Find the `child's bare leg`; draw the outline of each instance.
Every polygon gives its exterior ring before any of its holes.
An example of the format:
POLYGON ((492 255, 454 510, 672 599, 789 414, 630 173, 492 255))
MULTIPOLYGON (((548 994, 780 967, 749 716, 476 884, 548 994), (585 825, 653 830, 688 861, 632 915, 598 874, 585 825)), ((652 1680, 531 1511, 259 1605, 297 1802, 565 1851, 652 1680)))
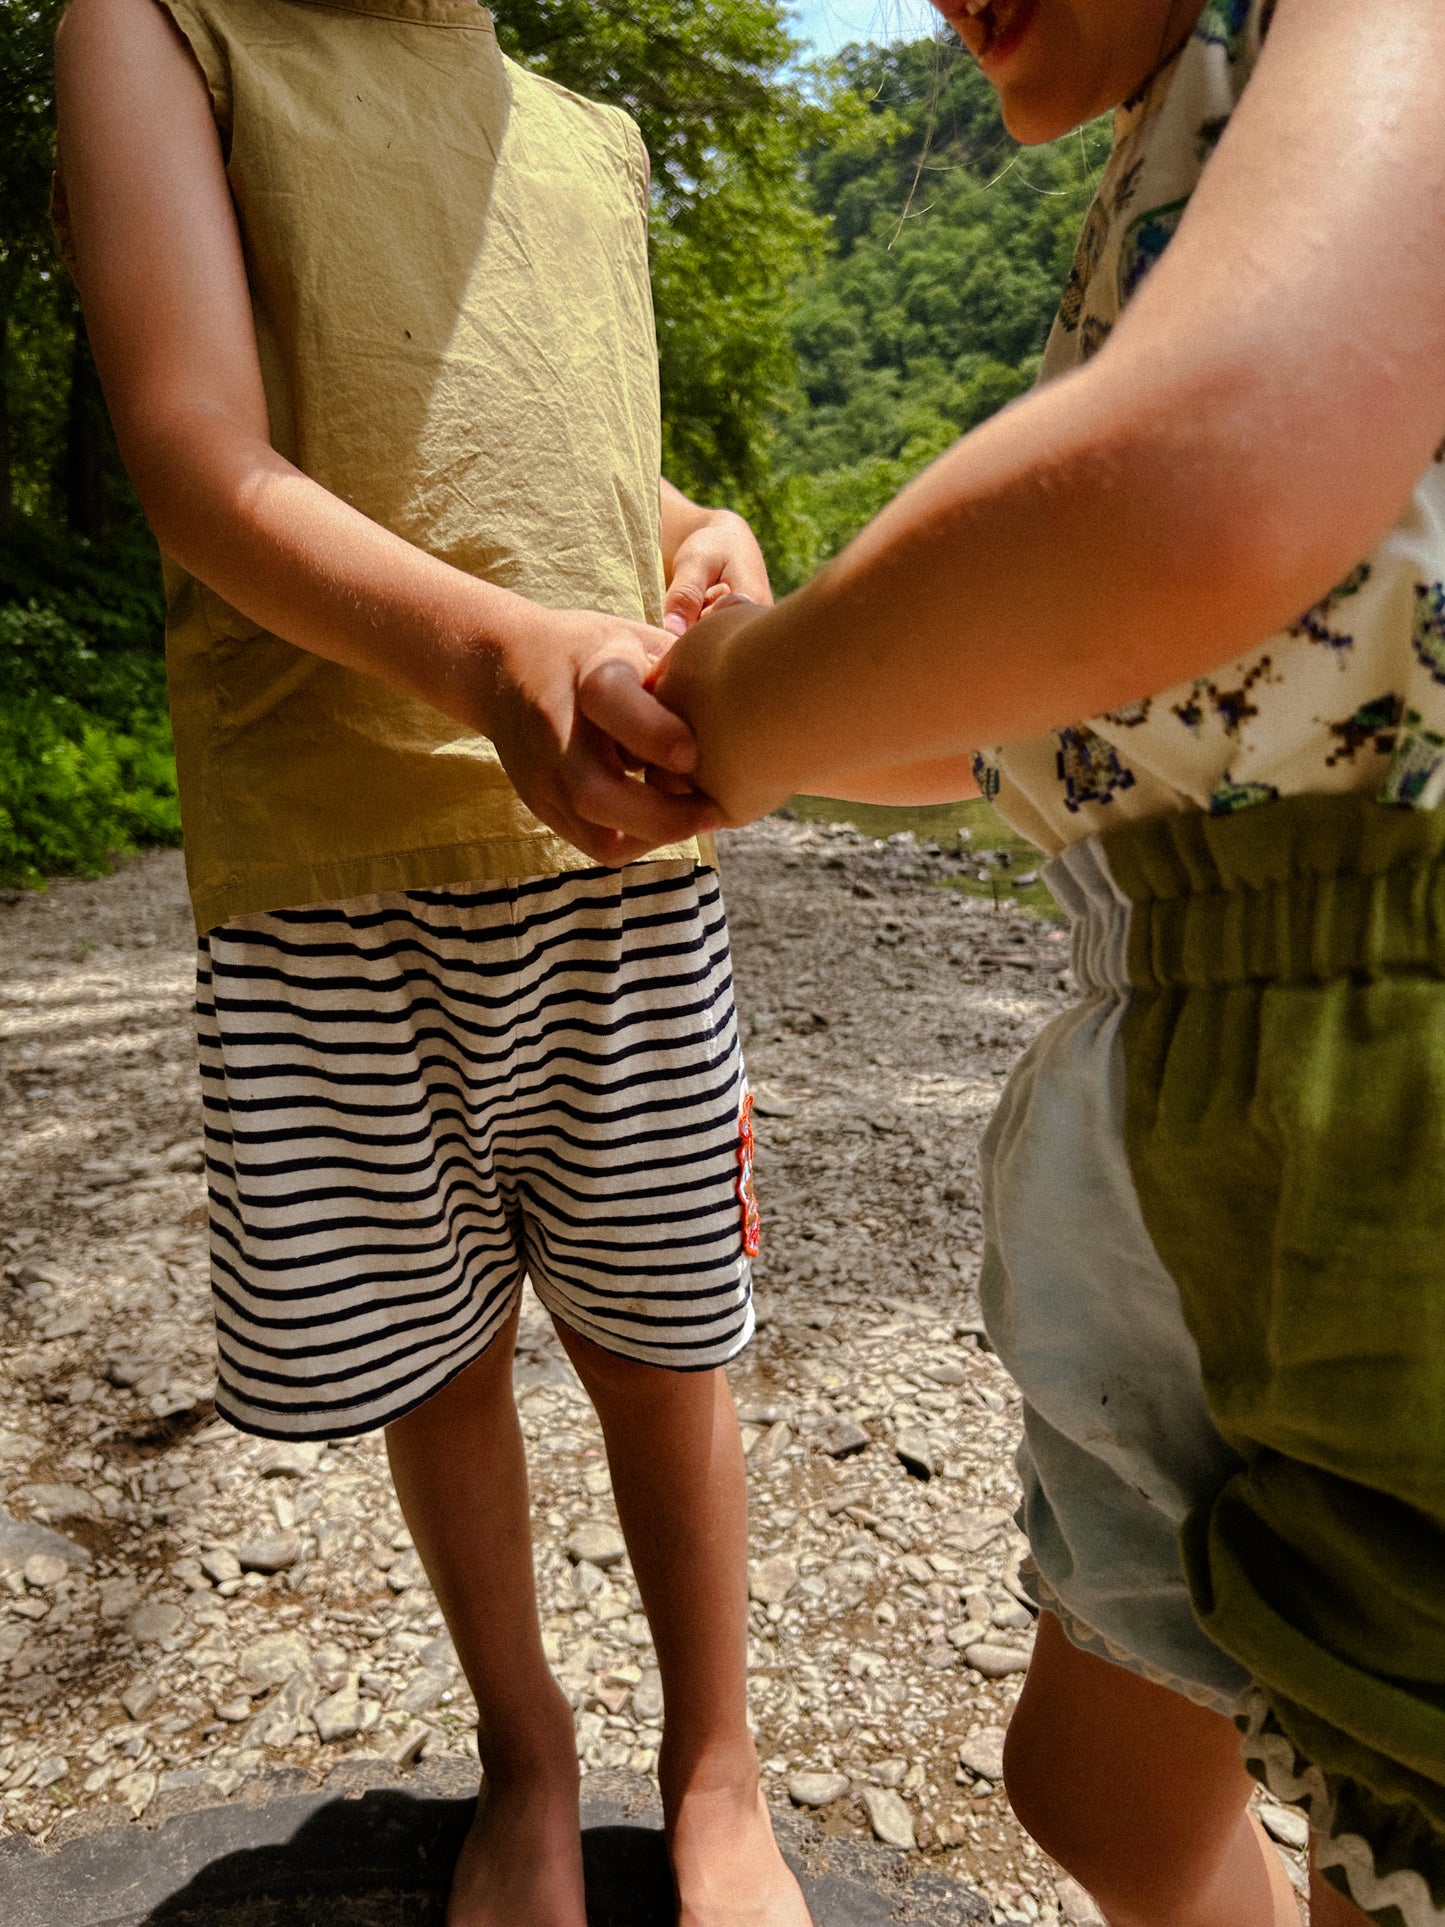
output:
POLYGON ((598 1411, 604 1432, 618 1510, 657 1649, 667 1719, 659 1774, 680 1906, 679 1927, 808 1927, 807 1906, 773 1839, 746 1714, 747 1602, 746 1492, 741 1444, 730 1391, 722 1370, 686 1374, 627 1361, 599 1349, 558 1323, 560 1335, 598 1411))
POLYGON ((536 1608, 525 1453, 510 1385, 515 1317, 485 1354, 427 1403, 387 1428, 387 1446, 398 1498, 478 1704, 484 1800, 458 1863, 447 1915, 448 1927, 585 1927, 575 1731, 570 1708, 545 1663, 536 1608))
POLYGON ((1041 1846, 1093 1894, 1112 1927, 1299 1927, 1299 1911, 1280 1859, 1247 1809, 1252 1784, 1241 1758, 1237 1732, 1229 1720, 1071 1645, 1052 1614, 1041 1619, 1033 1661, 1007 1737, 1005 1775, 1009 1798, 1020 1820, 1041 1846))

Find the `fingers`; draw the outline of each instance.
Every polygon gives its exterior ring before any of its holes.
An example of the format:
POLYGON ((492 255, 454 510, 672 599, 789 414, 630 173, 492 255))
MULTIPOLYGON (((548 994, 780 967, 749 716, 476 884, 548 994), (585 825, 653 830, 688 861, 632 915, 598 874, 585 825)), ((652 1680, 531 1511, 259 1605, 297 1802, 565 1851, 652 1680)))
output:
POLYGON ((585 718, 618 746, 625 760, 679 776, 687 776, 697 764, 697 745, 687 724, 647 690, 631 664, 611 660, 588 673, 578 683, 577 704, 585 718))
POLYGON ((684 795, 669 794, 657 786, 639 782, 626 773, 614 742, 580 718, 562 765, 570 809, 588 825, 635 839, 648 847, 682 841, 720 826, 723 818, 712 800, 691 789, 684 795))
POLYGON ((686 558, 680 555, 674 576, 664 599, 662 626, 675 636, 685 633, 703 614, 710 592, 715 586, 710 568, 704 557, 686 558))

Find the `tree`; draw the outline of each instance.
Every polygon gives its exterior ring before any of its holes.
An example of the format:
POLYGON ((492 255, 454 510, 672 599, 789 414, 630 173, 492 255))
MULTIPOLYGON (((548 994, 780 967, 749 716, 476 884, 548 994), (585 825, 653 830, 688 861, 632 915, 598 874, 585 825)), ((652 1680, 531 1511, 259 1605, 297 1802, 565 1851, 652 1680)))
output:
POLYGON ((11 0, 0 12, 0 525, 9 521, 14 509, 14 454, 12 420, 13 336, 20 299, 29 284, 32 306, 44 305, 39 280, 51 256, 47 214, 53 155, 52 40, 62 0, 11 0))

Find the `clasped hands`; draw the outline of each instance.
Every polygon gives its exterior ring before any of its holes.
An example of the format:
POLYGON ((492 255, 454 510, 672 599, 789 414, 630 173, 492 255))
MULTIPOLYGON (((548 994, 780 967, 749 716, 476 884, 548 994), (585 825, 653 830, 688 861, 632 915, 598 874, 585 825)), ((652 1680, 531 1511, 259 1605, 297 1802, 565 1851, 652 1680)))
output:
POLYGON ((719 514, 677 547, 660 628, 592 612, 535 610, 526 627, 491 665, 486 728, 518 793, 535 815, 598 863, 612 868, 744 818, 698 783, 700 748, 692 729, 716 642, 757 617, 772 601, 764 560, 749 527, 740 517, 719 514))

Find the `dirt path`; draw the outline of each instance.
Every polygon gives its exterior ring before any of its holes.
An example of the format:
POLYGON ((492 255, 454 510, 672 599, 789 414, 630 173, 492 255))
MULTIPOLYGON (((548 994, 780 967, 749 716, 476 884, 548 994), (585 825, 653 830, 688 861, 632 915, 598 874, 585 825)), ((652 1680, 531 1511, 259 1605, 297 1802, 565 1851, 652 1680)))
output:
MULTIPOLYGON (((162 853, 102 880, 0 903, 0 1411, 0 1831, 74 1832, 116 1804, 152 1819, 276 1763, 318 1772, 350 1752, 404 1759, 469 1751, 467 1694, 388 1488, 378 1439, 299 1450, 244 1439, 213 1419, 203 1186, 191 1043, 192 946, 178 857, 162 853)), ((1007 1377, 977 1339, 978 1137, 1009 1065, 1066 995, 1064 936, 1040 920, 947 887, 952 859, 817 826, 772 821, 729 838, 724 870, 758 1118, 758 1175, 765 1225, 758 1340, 733 1373, 753 1472, 753 1707, 772 1794, 816 1806, 830 1831, 871 1830, 979 1887, 1000 1921, 1093 1918, 1011 1821, 998 1781, 997 1743, 1025 1665, 1033 1621, 1018 1595, 1013 1468, 1018 1406, 1007 1377)), ((660 1735, 660 1695, 645 1623, 626 1562, 568 1556, 578 1525, 615 1525, 597 1425, 548 1325, 529 1303, 516 1375, 535 1479, 539 1583, 549 1649, 578 1710, 579 1750, 588 1767, 650 1770, 660 1735)))

